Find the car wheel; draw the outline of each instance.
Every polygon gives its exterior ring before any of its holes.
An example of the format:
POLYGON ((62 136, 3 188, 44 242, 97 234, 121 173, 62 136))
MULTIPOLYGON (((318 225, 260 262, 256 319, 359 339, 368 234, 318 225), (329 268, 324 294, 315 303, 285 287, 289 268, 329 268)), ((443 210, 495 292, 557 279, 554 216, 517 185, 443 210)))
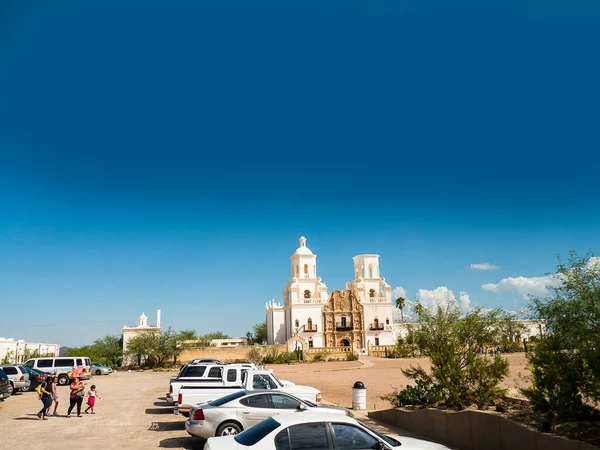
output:
POLYGON ((238 424, 231 422, 226 422, 228 423, 221 424, 218 428, 216 434, 216 436, 224 436, 235 435, 239 434, 242 430, 242 429, 238 424))
POLYGON ((13 394, 14 390, 14 386, 12 382, 11 383, 10 381, 8 390, 7 395, 10 396, 13 394))
POLYGON ((102 375, 101 370, 96 370, 95 373, 95 375, 101 375, 101 373, 102 375))
POLYGON ((28 385, 27 385, 20 390, 23 392, 27 392, 33 389, 31 389, 31 384, 30 384, 28 385))
POLYGON ((69 380, 68 376, 63 374, 58 377, 58 384, 63 386, 69 384, 69 380))

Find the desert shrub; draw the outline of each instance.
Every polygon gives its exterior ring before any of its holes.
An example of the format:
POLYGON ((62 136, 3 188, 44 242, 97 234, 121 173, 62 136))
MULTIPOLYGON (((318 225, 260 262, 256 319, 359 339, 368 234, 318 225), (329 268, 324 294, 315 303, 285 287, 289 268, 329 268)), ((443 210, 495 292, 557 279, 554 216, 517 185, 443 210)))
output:
POLYGON ((355 352, 351 351, 347 352, 346 353, 346 360, 349 361, 355 361, 359 359, 359 357, 355 352))
POLYGON ((600 398, 600 258, 590 255, 582 258, 572 252, 566 265, 559 260, 556 272, 557 283, 551 288, 552 295, 544 298, 532 298, 532 308, 534 318, 545 322, 549 332, 538 339, 534 346, 528 345, 528 357, 532 374, 532 387, 523 390, 535 411, 543 415, 546 427, 550 429, 555 422, 585 418, 597 412, 592 410, 588 405, 599 405, 600 398))
POLYGON ((260 347, 254 347, 249 351, 248 356, 248 361, 252 362, 256 364, 259 364, 264 361, 262 361, 262 352, 260 347))
POLYGON ((312 361, 315 362, 323 362, 327 360, 327 356, 329 355, 329 352, 325 351, 321 351, 321 352, 314 353, 312 356, 312 361))
POLYGON ((261 363, 264 364, 273 364, 277 363, 277 361, 279 354, 278 350, 275 348, 271 348, 267 350, 267 351, 262 357, 261 363))
POLYGON ((380 397, 384 400, 388 400, 394 407, 413 406, 425 406, 437 404, 441 399, 441 393, 438 387, 432 382, 418 379, 415 386, 407 386, 403 389, 399 391, 395 390, 391 393, 380 397))
POLYGON ((281 352, 276 358, 276 359, 275 363, 280 364, 289 364, 289 363, 298 361, 298 354, 295 352, 289 352, 285 351, 287 352, 281 352))
POLYGON ((386 350, 386 358, 401 358, 412 357, 416 356, 417 349, 415 345, 407 343, 402 337, 399 337, 394 348, 386 350))
POLYGON ((415 405, 439 405, 455 409, 460 409, 475 404, 480 408, 502 397, 506 392, 497 385, 508 373, 508 362, 498 354, 493 357, 481 357, 475 353, 479 342, 491 342, 495 340, 496 327, 499 315, 499 311, 483 311, 480 307, 464 314, 455 303, 450 302, 444 307, 438 306, 434 312, 426 309, 421 312, 421 322, 419 327, 411 331, 413 340, 420 352, 431 360, 431 368, 429 373, 419 366, 401 370, 405 376, 416 381, 416 387, 408 387, 397 394, 405 406, 411 401, 415 401, 415 405))

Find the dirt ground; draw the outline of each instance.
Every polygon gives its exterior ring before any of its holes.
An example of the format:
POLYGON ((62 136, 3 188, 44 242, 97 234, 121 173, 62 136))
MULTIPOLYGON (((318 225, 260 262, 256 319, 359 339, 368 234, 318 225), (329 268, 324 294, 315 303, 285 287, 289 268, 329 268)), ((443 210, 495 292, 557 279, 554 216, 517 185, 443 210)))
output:
MULTIPOLYGON (((85 414, 80 419, 73 413, 69 419, 65 417, 68 406, 68 387, 59 387, 59 417, 51 417, 46 421, 39 420, 36 414, 42 408, 35 392, 17 393, 0 404, 0 449, 23 448, 62 449, 73 446, 94 449, 124 448, 129 449, 155 448, 202 449, 204 444, 202 440, 189 437, 184 428, 184 417, 172 414, 172 408, 164 399, 172 372, 117 372, 107 376, 95 376, 87 385, 95 384, 101 399, 97 402, 95 415, 85 414)), ((350 407, 352 402, 352 385, 359 380, 364 382, 367 388, 368 409, 388 408, 388 404, 378 398, 406 382, 399 369, 422 361, 413 359, 407 360, 394 360, 362 357, 360 362, 337 362, 272 366, 277 377, 300 384, 310 385, 320 389, 325 402, 350 407)), ((519 355, 509 355, 511 366, 511 375, 507 385, 514 384, 518 372, 524 373, 525 359, 519 355)), ((409 434, 402 430, 390 429, 367 418, 364 412, 357 412, 357 417, 384 433, 409 434)))
MULTIPOLYGON (((350 362, 343 361, 335 362, 268 366, 278 378, 315 387, 321 390, 324 399, 339 406, 352 407, 352 387, 355 381, 362 381, 367 389, 367 409, 383 409, 391 407, 389 403, 380 399, 381 395, 389 394, 393 389, 409 384, 414 384, 402 374, 401 370, 413 366, 420 365, 427 370, 429 366, 428 358, 389 359, 361 356, 360 361, 350 362)), ((524 353, 506 355, 510 365, 510 373, 501 385, 509 390, 510 395, 520 397, 518 388, 528 385, 527 377, 531 374, 526 367, 527 361, 524 353)))

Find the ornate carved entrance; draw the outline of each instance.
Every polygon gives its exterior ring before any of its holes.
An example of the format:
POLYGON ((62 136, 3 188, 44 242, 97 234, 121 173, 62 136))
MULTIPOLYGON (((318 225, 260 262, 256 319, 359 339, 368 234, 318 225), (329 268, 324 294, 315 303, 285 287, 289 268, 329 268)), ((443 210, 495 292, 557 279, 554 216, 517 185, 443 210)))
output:
POLYGON ((323 308, 323 323, 325 346, 330 347, 346 346, 347 343, 355 349, 360 349, 365 348, 364 315, 364 309, 357 297, 351 290, 347 290, 341 291, 337 290, 332 292, 323 308))

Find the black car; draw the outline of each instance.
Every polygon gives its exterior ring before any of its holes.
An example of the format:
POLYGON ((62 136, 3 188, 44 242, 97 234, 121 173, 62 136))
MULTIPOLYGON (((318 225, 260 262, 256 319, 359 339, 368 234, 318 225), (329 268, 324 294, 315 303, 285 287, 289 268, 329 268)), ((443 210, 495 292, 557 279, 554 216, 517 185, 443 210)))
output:
POLYGON ((30 376, 30 383, 29 390, 35 390, 36 387, 44 381, 49 374, 36 369, 28 368, 26 368, 26 369, 30 376))
POLYGON ((12 391, 11 385, 8 377, 6 373, 1 369, 0 370, 0 400, 3 400, 11 395, 12 391))

